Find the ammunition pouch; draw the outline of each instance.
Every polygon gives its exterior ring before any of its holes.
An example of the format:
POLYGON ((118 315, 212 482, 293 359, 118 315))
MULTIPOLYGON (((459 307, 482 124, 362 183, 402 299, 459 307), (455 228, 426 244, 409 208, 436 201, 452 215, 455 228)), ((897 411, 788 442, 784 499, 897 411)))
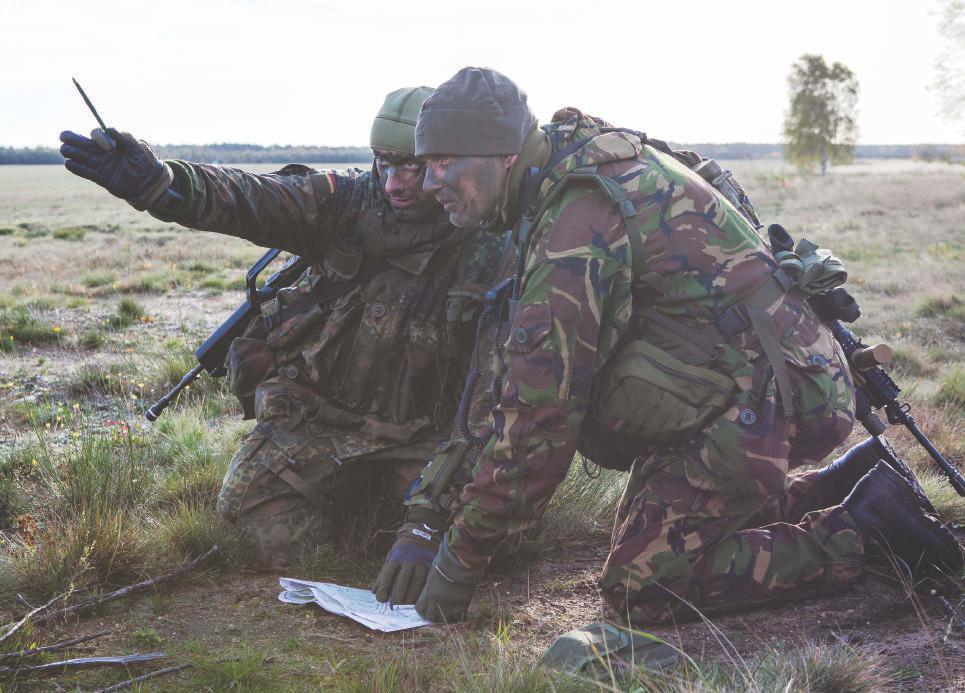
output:
POLYGON ((275 353, 263 340, 243 336, 233 340, 229 347, 226 359, 226 365, 229 388, 239 401, 243 411, 243 418, 247 420, 255 417, 254 397, 257 386, 266 379, 275 367, 275 353))
POLYGON ((470 458, 477 456, 481 448, 461 437, 442 442, 429 459, 421 475, 406 493, 407 519, 414 521, 424 521, 423 515, 428 513, 435 518, 449 515, 462 488, 462 483, 453 483, 470 458), (475 450, 475 455, 470 454, 475 450))

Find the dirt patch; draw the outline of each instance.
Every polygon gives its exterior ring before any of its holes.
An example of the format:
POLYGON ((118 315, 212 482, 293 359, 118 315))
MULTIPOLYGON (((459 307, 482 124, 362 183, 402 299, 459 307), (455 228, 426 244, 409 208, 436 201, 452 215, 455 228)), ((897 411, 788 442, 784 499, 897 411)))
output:
MULTIPOLYGON (((605 553, 604 547, 587 547, 564 557, 557 556, 487 578, 478 590, 467 621, 452 627, 437 626, 390 634, 377 633, 311 606, 297 606, 278 602, 278 575, 261 573, 221 575, 209 572, 186 583, 105 607, 101 612, 45 633, 45 640, 55 641, 111 627, 113 633, 76 650, 85 655, 132 652, 149 633, 159 650, 182 652, 198 647, 227 656, 252 647, 272 654, 268 666, 294 688, 314 688, 339 660, 349 657, 378 657, 416 651, 418 657, 446 654, 454 635, 491 635, 500 621, 508 632, 509 651, 535 659, 558 634, 602 618, 618 621, 618 615, 604 605, 594 584, 605 553)), ((921 615, 898 584, 882 575, 871 574, 864 583, 840 594, 782 606, 714 618, 711 625, 698 622, 648 629, 700 662, 726 665, 752 660, 763 648, 790 647, 806 642, 858 646, 885 656, 903 675, 902 690, 939 690, 965 682, 965 644, 961 632, 946 637, 947 618, 936 599, 923 595, 921 615)), ((165 679, 165 687, 191 686, 192 673, 184 672, 165 679)), ((50 685, 76 686, 78 680, 94 682, 89 675, 48 679, 50 685)), ((95 682, 108 681, 104 673, 95 682)), ((115 673, 111 682, 124 678, 115 673)))

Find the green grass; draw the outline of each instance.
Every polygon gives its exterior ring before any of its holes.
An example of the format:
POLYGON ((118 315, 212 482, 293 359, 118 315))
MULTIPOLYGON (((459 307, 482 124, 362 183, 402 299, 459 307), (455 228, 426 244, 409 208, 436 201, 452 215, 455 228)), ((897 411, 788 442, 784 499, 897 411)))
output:
POLYGON ((118 394, 122 389, 122 384, 119 378, 112 371, 110 365, 84 364, 75 372, 65 384, 64 391, 69 398, 88 398, 110 394, 118 394))
POLYGON ((63 227, 54 230, 52 234, 53 238, 58 240, 77 241, 83 240, 85 236, 85 229, 77 227, 63 227))
POLYGON ((209 274, 218 271, 218 268, 211 264, 204 261, 195 260, 179 264, 179 268, 190 272, 204 274, 209 274))
POLYGON ((934 404, 941 406, 946 405, 958 409, 965 408, 965 368, 957 364, 944 378, 941 383, 940 387, 934 398, 934 404))
POLYGON ((145 316, 145 308, 132 297, 126 296, 119 301, 114 314, 107 319, 107 326, 114 330, 126 328, 145 316))
POLYGON ((13 351, 22 347, 56 343, 59 342, 62 330, 59 326, 50 324, 39 317, 32 311, 23 307, 0 310, 0 352, 13 351))
POLYGON ((81 279, 82 284, 88 288, 97 288, 112 285, 116 280, 116 273, 105 271, 96 271, 84 275, 81 279))
POLYGON ((611 470, 591 468, 593 474, 600 473, 598 478, 590 478, 584 469, 581 456, 577 456, 570 468, 567 476, 554 495, 540 523, 537 541, 541 547, 561 547, 598 542, 609 534, 625 474, 611 470))
POLYGON ((905 345, 893 345, 893 357, 891 362, 888 367, 903 376, 918 377, 925 377, 933 375, 936 369, 930 365, 922 358, 920 349, 914 345, 909 344, 905 345))
POLYGON ((929 296, 920 303, 917 309, 918 316, 926 317, 944 317, 960 321, 965 320, 965 302, 958 296, 954 294, 948 294, 944 295, 929 296))
POLYGON ((100 331, 96 329, 88 329, 78 335, 77 342, 80 348, 88 350, 97 350, 104 346, 106 339, 105 335, 100 331))
POLYGON ((0 477, 0 529, 8 528, 14 519, 25 511, 26 507, 25 501, 17 481, 11 477, 0 477))
POLYGON ((245 645, 223 653, 211 652, 201 644, 196 642, 189 644, 186 658, 192 665, 189 676, 192 680, 191 688, 198 690, 221 691, 257 691, 280 690, 284 687, 284 683, 269 663, 270 653, 245 645))
POLYGON ((177 286, 177 281, 166 273, 153 273, 149 274, 142 274, 135 277, 123 280, 117 282, 117 290, 130 293, 164 293, 177 286))

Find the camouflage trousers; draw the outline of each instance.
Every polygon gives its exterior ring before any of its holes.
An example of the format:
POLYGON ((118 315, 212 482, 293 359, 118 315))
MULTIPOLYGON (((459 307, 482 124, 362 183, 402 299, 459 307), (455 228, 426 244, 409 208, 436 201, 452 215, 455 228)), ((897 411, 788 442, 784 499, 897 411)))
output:
POLYGON ((787 475, 787 460, 779 454, 757 456, 732 450, 734 459, 715 475, 707 460, 719 460, 712 437, 688 450, 663 450, 635 461, 617 512, 609 555, 599 584, 608 603, 631 622, 661 622, 691 619, 696 615, 686 602, 707 615, 834 591, 862 577, 864 569, 864 547, 853 519, 840 503, 844 496, 821 487, 814 472, 787 475))
POLYGON ((273 411, 266 417, 262 406, 258 423, 229 463, 217 501, 218 514, 239 527, 252 546, 255 560, 263 567, 272 568, 291 564, 302 552, 327 544, 336 544, 341 532, 355 522, 378 521, 378 516, 401 512, 403 492, 419 475, 425 463, 425 446, 398 446, 342 460, 336 452, 332 427, 306 418, 298 411, 273 411))

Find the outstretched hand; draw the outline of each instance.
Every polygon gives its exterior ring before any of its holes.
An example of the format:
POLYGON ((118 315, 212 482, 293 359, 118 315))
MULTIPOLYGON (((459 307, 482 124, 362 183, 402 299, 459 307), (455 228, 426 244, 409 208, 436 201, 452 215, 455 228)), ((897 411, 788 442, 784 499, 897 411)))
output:
POLYGON ((119 132, 111 128, 107 132, 96 128, 89 138, 71 131, 63 131, 60 136, 62 144, 60 151, 65 160, 65 167, 74 174, 92 181, 141 210, 152 208, 168 193, 173 180, 173 174, 170 168, 160 160, 145 142, 137 140, 130 134, 119 132))

